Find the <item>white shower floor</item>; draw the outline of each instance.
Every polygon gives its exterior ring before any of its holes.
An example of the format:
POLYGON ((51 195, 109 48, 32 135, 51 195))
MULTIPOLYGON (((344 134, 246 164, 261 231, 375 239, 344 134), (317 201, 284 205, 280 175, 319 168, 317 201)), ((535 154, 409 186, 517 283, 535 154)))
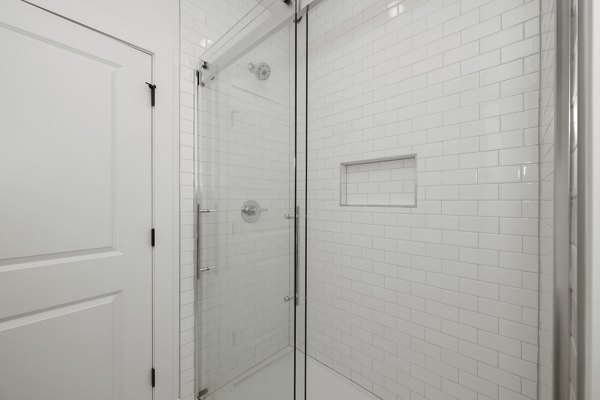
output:
MULTIPOLYGON (((283 351, 214 393, 206 400, 293 400, 293 374, 293 353, 291 349, 283 351)), ((307 400, 377 400, 379 399, 334 371, 308 356, 307 381, 307 400)), ((303 353, 297 353, 298 371, 303 371, 303 353)), ((300 390, 297 399, 303 399, 303 390, 300 390)), ((298 372, 300 377, 304 372, 298 372)))

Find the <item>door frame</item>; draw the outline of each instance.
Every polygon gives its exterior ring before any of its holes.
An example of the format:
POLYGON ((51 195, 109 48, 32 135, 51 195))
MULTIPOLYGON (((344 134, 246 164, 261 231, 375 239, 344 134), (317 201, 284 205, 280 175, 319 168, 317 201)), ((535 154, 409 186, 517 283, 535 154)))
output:
MULTIPOLYGON (((178 31, 170 38, 139 27, 132 21, 121 19, 94 7, 82 7, 77 0, 20 0, 28 6, 37 7, 119 41, 151 56, 152 82, 157 85, 156 105, 152 110, 152 214, 153 225, 156 230, 156 246, 152 248, 153 291, 153 350, 153 365, 156 371, 156 384, 153 395, 154 400, 176 400, 179 396, 179 203, 179 73, 179 38, 178 31)), ((175 8, 179 25, 179 1, 172 3, 175 8)))
POLYGON ((579 111, 578 146, 579 150, 578 211, 578 281, 578 366, 577 399, 594 399, 600 397, 600 343, 598 339, 600 330, 600 274, 596 271, 600 261, 600 248, 597 244, 600 239, 600 185, 598 184, 600 148, 600 116, 597 112, 597 106, 600 101, 600 75, 597 71, 600 67, 600 30, 595 22, 600 18, 600 7, 591 0, 578 0, 579 28, 578 37, 579 111))

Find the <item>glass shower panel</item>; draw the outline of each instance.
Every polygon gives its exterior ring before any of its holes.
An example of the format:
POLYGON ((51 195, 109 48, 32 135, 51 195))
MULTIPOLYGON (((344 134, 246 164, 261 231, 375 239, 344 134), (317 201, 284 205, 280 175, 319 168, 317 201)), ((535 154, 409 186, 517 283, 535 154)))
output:
POLYGON ((306 393, 307 366, 306 361, 307 303, 308 299, 306 280, 306 260, 307 238, 306 234, 307 218, 306 208, 307 204, 306 187, 308 180, 306 165, 307 165, 306 154, 306 108, 307 104, 306 91, 306 46, 307 24, 308 18, 304 9, 296 16, 297 22, 295 26, 295 74, 294 81, 295 111, 294 115, 296 154, 295 196, 297 208, 296 275, 298 301, 296 311, 296 365, 297 371, 296 400, 311 399, 311 392, 306 393))
POLYGON ((295 324, 296 310, 295 276, 296 205, 294 179, 295 173, 293 49, 294 31, 291 19, 281 19, 287 8, 289 17, 294 9, 280 2, 272 2, 280 11, 265 7, 262 14, 249 17, 252 21, 218 49, 207 54, 207 62, 199 71, 200 84, 198 90, 197 175, 198 231, 196 379, 199 396, 208 399, 243 400, 250 399, 294 399, 295 324), (278 20, 277 24, 269 24, 269 20, 278 20), (267 385, 270 393, 264 397, 267 385))

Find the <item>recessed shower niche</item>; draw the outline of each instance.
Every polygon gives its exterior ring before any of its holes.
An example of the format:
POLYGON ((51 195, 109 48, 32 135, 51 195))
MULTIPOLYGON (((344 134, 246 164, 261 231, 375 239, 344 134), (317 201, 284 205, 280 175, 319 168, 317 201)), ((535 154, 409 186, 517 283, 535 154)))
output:
POLYGON ((381 206, 404 207, 416 207, 416 154, 398 156, 340 163, 340 199, 342 206, 381 206))

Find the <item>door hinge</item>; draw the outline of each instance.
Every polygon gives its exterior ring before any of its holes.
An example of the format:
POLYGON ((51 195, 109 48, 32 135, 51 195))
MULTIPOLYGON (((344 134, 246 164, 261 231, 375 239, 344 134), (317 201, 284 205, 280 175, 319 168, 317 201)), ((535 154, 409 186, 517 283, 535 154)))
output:
POLYGON ((155 368, 152 368, 151 371, 151 384, 154 389, 156 382, 156 372, 155 368))
POLYGON ((200 390, 197 396, 197 400, 201 400, 205 398, 208 393, 208 388, 202 388, 204 389, 200 390))
POLYGON ((154 247, 155 247, 156 241, 156 231, 153 227, 151 230, 151 246, 154 247))
POLYGON ((198 87, 200 84, 200 71, 198 70, 195 71, 196 79, 196 83, 198 87))
POLYGON ((147 84, 151 91, 151 106, 154 107, 155 105, 155 98, 156 90, 157 86, 148 82, 144 82, 147 84))

